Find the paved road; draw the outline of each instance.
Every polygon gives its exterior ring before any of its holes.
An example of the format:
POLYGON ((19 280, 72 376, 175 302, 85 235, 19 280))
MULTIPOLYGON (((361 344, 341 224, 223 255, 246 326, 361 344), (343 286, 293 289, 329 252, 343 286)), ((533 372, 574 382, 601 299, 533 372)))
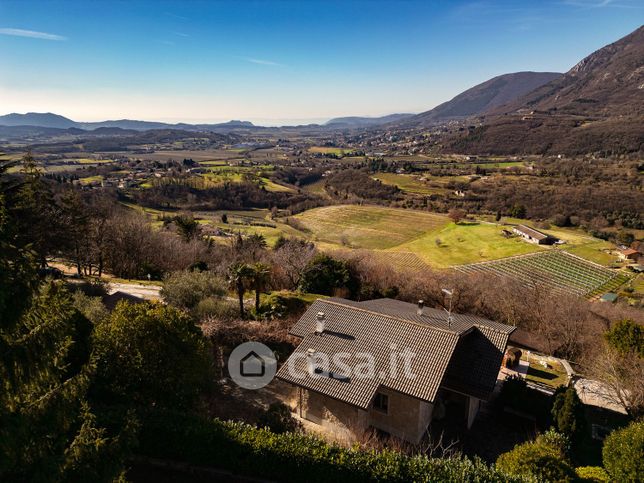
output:
POLYGON ((112 294, 118 291, 129 294, 133 296, 149 300, 157 300, 161 298, 159 293, 162 287, 155 285, 145 285, 130 283, 123 283, 109 282, 109 293, 112 294))

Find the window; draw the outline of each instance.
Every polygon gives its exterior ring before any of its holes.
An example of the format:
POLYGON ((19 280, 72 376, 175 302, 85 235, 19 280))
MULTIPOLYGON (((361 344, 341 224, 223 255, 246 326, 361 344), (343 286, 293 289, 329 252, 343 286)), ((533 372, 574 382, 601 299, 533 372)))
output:
POLYGON ((376 393, 373 404, 373 408, 379 411, 386 413, 388 412, 388 396, 384 394, 380 393, 376 393))

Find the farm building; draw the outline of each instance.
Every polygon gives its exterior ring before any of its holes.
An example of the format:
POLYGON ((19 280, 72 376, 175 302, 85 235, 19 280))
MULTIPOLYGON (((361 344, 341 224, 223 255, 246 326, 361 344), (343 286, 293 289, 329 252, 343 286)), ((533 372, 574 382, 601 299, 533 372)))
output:
POLYGON ((615 303, 618 299, 618 295, 610 292, 605 294, 600 298, 600 302, 604 302, 615 303))
POLYGON ((525 225, 518 225, 513 228, 513 232, 529 242, 542 245, 550 245, 555 243, 559 240, 552 236, 525 225))
POLYGON ((629 260, 636 261, 641 255, 641 253, 637 250, 631 248, 627 248, 618 251, 619 257, 623 260, 629 260))
POLYGON ((341 437, 350 439, 372 429, 415 443, 419 443, 431 422, 454 423, 470 428, 478 412, 481 401, 488 399, 494 389, 508 339, 514 328, 474 316, 453 314, 449 323, 443 310, 425 308, 397 300, 385 299, 357 302, 336 298, 315 301, 289 333, 301 339, 301 343, 279 370, 277 377, 299 388, 298 411, 300 416, 341 437))

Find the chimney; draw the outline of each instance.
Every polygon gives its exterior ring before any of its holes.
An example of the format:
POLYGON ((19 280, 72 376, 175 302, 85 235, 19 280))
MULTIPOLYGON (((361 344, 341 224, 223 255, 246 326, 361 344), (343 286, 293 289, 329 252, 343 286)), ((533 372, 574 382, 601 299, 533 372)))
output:
POLYGON ((316 367, 315 365, 314 356, 316 352, 314 348, 309 348, 307 351, 307 365, 309 374, 314 375, 315 375, 315 371, 316 367))
POLYGON ((315 333, 317 334, 321 334, 324 332, 325 328, 325 316, 324 312, 318 312, 317 315, 316 326, 315 333))
POLYGON ((418 303, 417 315, 423 315, 424 303, 424 301, 423 300, 419 300, 418 303))

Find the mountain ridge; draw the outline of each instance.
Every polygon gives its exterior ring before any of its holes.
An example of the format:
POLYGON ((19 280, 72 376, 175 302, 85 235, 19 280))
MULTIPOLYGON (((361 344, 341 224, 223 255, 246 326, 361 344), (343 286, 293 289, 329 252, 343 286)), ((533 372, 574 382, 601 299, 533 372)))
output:
POLYGON ((421 113, 408 120, 407 124, 425 125, 437 122, 453 119, 462 119, 475 116, 483 115, 490 110, 513 100, 561 76, 561 73, 547 72, 521 71, 497 76, 474 86, 430 110, 421 113))
POLYGON ((595 51, 580 61, 562 76, 530 92, 516 100, 488 112, 482 125, 445 143, 444 150, 459 153, 475 152, 483 154, 583 154, 596 152, 606 155, 644 151, 644 25, 620 39, 595 51))

